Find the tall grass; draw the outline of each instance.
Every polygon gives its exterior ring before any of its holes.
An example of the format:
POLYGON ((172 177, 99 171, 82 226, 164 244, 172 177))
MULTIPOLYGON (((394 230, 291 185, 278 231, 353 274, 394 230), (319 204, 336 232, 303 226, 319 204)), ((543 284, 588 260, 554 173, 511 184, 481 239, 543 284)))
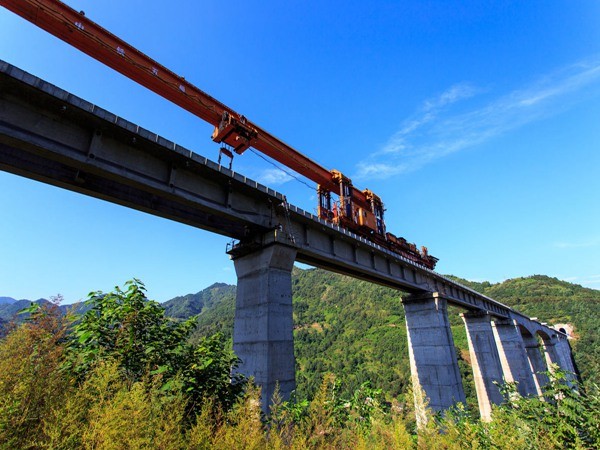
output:
POLYGON ((63 401, 73 391, 68 379, 59 371, 63 360, 64 347, 61 343, 65 336, 67 320, 58 314, 54 305, 35 313, 32 321, 12 330, 0 343, 0 449, 17 449, 36 448, 45 438, 43 431, 45 420, 52 415, 52 409, 63 401))

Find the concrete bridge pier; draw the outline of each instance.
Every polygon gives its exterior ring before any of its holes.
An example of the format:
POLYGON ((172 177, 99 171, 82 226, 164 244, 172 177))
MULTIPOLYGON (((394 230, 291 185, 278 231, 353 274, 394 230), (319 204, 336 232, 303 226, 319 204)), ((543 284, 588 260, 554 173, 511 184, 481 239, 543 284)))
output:
POLYGON ((457 360, 453 338, 447 312, 447 300, 438 293, 430 293, 421 295, 412 295, 401 298, 405 313, 408 338, 409 357, 418 423, 422 423, 424 418, 422 414, 425 400, 424 394, 427 398, 431 409, 435 411, 445 411, 457 402, 465 402, 465 396, 457 360))
POLYGON ((504 400, 496 383, 503 383, 503 373, 491 323, 491 317, 487 312, 475 311, 461 314, 466 327, 468 343, 471 361, 481 418, 486 421, 491 420, 492 404, 499 404, 504 400))
POLYGON ((551 338, 545 338, 541 341, 543 341, 543 347, 544 355, 548 369, 552 372, 553 368, 552 369, 553 365, 557 365, 562 368, 562 363, 556 350, 554 342, 552 342, 551 338))
POLYGON ((296 255, 296 249, 286 245, 274 243, 248 254, 234 257, 234 264, 238 280, 234 324, 233 349, 242 361, 236 372, 253 377, 255 381, 262 389, 262 408, 265 413, 269 412, 272 396, 277 385, 284 400, 288 399, 295 386, 295 367, 293 337, 292 294, 291 274, 296 255))
POLYGON ((564 342, 557 336, 551 336, 553 337, 543 339, 543 344, 546 361, 548 367, 552 372, 554 363, 562 370, 567 372, 567 377, 566 381, 570 384, 576 380, 575 369, 572 360, 570 347, 565 337, 564 342))
POLYGON ((536 388, 537 395, 542 397, 542 389, 549 381, 546 372, 548 370, 538 341, 535 336, 525 336, 524 334, 523 338, 525 349, 528 356, 531 369, 534 377, 534 381, 536 388))
POLYGON ((566 370, 571 374, 573 379, 576 380, 578 376, 578 373, 573 360, 571 347, 567 337, 560 336, 557 343, 555 345, 557 351, 561 356, 564 365, 562 367, 566 370))
POLYGON ((492 321, 492 328, 504 376, 505 382, 516 382, 518 391, 520 395, 525 396, 537 395, 537 389, 534 380, 534 376, 530 366, 529 359, 518 327, 512 319, 496 319, 492 321))

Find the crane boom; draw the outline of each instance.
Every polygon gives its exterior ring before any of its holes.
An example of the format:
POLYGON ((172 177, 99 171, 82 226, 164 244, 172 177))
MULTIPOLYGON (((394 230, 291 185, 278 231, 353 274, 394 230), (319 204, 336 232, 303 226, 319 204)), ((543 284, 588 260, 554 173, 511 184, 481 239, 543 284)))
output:
POLYGON ((386 231, 384 219, 384 207, 380 198, 368 189, 362 191, 354 187, 350 179, 337 170, 328 170, 222 103, 121 39, 59 0, 0 0, 0 5, 108 66, 202 119, 215 127, 212 137, 213 141, 227 146, 220 150, 229 155, 241 154, 252 147, 316 183, 319 200, 318 215, 322 218, 351 230, 393 250, 418 263, 433 269, 438 259, 428 254, 425 246, 419 252, 415 245, 386 231), (339 197, 339 201, 332 201, 331 193, 339 197))
MULTIPOLYGON (((216 127, 212 138, 217 142, 222 142, 231 146, 236 153, 240 154, 250 147, 254 148, 311 180, 327 190, 338 193, 339 184, 333 181, 331 172, 192 84, 118 37, 59 0, 0 0, 1 5, 46 31, 195 115, 216 127)), ((366 198, 360 190, 353 188, 353 198, 360 203, 366 205, 366 198)))

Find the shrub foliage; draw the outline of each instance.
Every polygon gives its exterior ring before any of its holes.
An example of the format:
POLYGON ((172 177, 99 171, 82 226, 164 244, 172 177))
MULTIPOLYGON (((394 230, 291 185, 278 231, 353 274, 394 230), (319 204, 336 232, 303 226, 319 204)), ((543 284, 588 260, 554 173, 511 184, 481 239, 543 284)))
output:
POLYGON ((232 352, 226 348, 219 334, 203 338, 196 345, 189 344, 188 339, 195 327, 196 316, 182 322, 177 322, 165 317, 165 311, 159 303, 147 299, 144 286, 138 279, 126 283, 124 291, 118 286, 112 293, 92 292, 87 301, 90 308, 74 326, 67 345, 67 368, 81 380, 100 362, 110 361, 115 363, 123 379, 131 383, 141 382, 152 376, 154 381, 160 380, 162 390, 181 389, 189 398, 191 407, 195 408, 205 398, 211 398, 221 405, 230 406, 243 388, 243 381, 239 375, 230 381, 230 373, 239 361, 232 352))
POLYGON ((260 391, 250 384, 230 379, 230 374, 237 361, 217 334, 192 345, 189 339, 193 321, 176 323, 165 317, 162 307, 146 298, 143 285, 135 280, 108 294, 92 293, 89 300, 90 309, 81 317, 62 316, 53 305, 30 309, 29 321, 12 328, 0 342, 0 449, 343 449, 430 449, 591 449, 600 447, 600 395, 597 386, 568 385, 561 371, 552 372, 543 398, 521 398, 506 385, 506 403, 495 408, 492 422, 482 422, 461 404, 444 416, 427 413, 421 427, 417 430, 412 402, 386 402, 381 390, 364 382, 350 394, 332 374, 325 375, 313 399, 297 398, 285 403, 275 394, 270 415, 266 418, 260 411, 260 391))

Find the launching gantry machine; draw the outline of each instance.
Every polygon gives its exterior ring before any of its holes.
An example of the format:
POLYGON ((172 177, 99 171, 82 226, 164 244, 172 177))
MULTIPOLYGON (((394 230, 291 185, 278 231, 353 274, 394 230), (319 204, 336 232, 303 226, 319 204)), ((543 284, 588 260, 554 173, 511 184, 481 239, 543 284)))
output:
POLYGON ((233 159, 234 154, 240 155, 252 147, 317 184, 318 202, 318 216, 336 225, 343 227, 430 269, 434 268, 438 259, 430 255, 424 246, 419 251, 415 245, 386 231, 383 202, 379 196, 367 189, 361 191, 354 187, 350 179, 337 170, 328 170, 239 114, 89 19, 84 14, 73 9, 58 0, 0 0, 1 5, 60 39, 211 124, 215 127, 212 137, 213 142, 221 144, 220 154, 233 159))

